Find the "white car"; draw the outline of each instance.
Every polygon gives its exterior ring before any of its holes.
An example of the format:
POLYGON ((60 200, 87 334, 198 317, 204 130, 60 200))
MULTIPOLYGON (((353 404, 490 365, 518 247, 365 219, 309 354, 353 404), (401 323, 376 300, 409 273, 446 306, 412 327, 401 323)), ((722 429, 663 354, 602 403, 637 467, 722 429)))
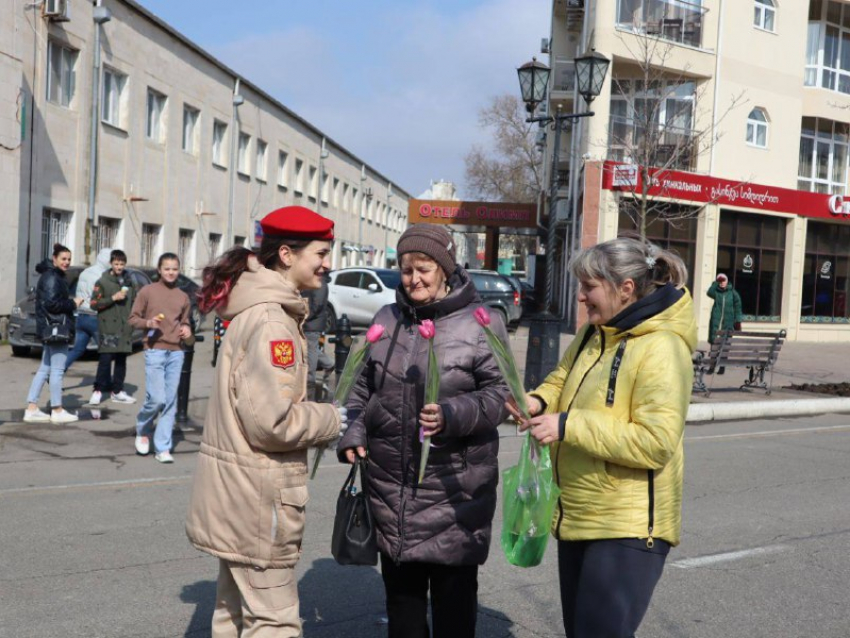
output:
POLYGON ((364 327, 370 325, 376 313, 384 306, 396 302, 396 289, 400 282, 400 271, 391 269, 364 267, 351 267, 330 272, 328 307, 328 315, 327 332, 335 332, 337 321, 346 313, 353 327, 364 327))

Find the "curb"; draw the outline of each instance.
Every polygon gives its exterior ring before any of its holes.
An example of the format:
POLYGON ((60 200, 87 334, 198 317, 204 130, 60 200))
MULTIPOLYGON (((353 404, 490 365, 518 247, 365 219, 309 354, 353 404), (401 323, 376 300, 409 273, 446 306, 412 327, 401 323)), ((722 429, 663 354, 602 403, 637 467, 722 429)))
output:
POLYGON ((839 398, 809 399, 798 399, 771 401, 734 402, 718 403, 696 403, 689 406, 686 423, 731 420, 741 420, 761 418, 820 415, 821 414, 850 412, 850 398, 839 398))

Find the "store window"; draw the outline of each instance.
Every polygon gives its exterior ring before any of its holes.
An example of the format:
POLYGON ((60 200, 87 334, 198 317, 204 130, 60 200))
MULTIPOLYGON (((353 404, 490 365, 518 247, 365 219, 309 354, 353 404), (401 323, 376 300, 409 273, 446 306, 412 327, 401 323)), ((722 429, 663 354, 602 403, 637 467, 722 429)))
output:
POLYGON ((850 226, 844 225, 809 221, 807 225, 806 254, 805 252, 801 306, 801 323, 850 323, 850 308, 847 303, 850 292, 850 226))
POLYGON ((758 107, 751 110, 748 116, 746 134, 746 140, 748 144, 761 148, 767 148, 768 132, 768 121, 766 111, 758 107))
POLYGON ((848 162, 848 144, 850 140, 850 124, 820 118, 802 117, 798 175, 798 189, 828 194, 844 194, 847 180, 848 162))
POLYGON ((755 0, 754 13, 754 25, 758 28, 773 32, 775 29, 776 6, 774 0, 755 0))
POLYGON ((782 288, 785 251, 786 219, 782 218, 756 214, 750 214, 724 210, 721 215, 718 249, 717 272, 726 274, 741 297, 744 320, 756 322, 779 322, 781 318, 782 288))
MULTIPOLYGON (((651 242, 662 248, 678 254, 684 262, 688 271, 687 287, 692 290, 696 254, 697 232, 697 221, 698 209, 669 205, 662 209, 647 213, 646 238, 651 242)), ((628 210, 629 203, 622 205, 619 217, 618 235, 633 237, 638 235, 638 226, 633 215, 628 210)))

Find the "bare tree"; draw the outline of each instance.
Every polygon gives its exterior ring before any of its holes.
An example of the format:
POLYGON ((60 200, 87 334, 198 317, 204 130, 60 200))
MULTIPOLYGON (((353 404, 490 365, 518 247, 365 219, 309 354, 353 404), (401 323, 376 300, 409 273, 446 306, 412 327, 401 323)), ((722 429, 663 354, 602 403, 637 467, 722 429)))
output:
POLYGON ((543 186, 542 149, 536 142, 537 125, 526 122, 527 112, 518 97, 508 94, 495 97, 479 113, 479 125, 491 133, 492 148, 488 149, 476 144, 465 157, 465 169, 466 187, 473 197, 494 201, 524 203, 535 202, 543 186))
POLYGON ((627 179, 620 181, 629 196, 621 197, 620 207, 633 221, 639 235, 645 238, 648 217, 656 217, 670 223, 698 216, 708 204, 686 207, 674 205, 664 201, 663 177, 666 172, 674 170, 691 171, 695 169, 698 158, 710 151, 722 135, 719 126, 730 112, 743 102, 743 93, 733 96, 723 112, 711 118, 711 109, 702 106, 708 98, 705 83, 694 78, 688 67, 681 68, 671 63, 676 50, 674 44, 661 38, 641 33, 620 38, 629 51, 634 62, 631 74, 626 67, 612 81, 612 90, 608 156, 631 165, 622 169, 627 179))

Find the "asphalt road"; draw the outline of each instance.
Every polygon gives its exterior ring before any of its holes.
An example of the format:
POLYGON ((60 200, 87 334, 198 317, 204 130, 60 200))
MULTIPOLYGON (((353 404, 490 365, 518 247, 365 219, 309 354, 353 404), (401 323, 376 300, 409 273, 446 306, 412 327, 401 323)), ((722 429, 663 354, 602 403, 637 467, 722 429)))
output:
MULTIPOLYGON (((0 376, 0 637, 208 637, 218 562, 188 546, 182 528, 199 436, 198 425, 189 425, 177 447, 175 465, 163 466, 133 454, 130 426, 135 409, 127 405, 66 427, 14 422, 35 363, 3 360, 0 376)), ((850 637, 850 606, 847 591, 850 562, 850 415, 688 426, 686 437, 686 491, 683 543, 673 551, 640 633, 641 637, 850 637)), ((335 497, 346 471, 328 455, 311 489, 304 554, 297 571, 306 638, 371 638, 385 635, 382 586, 377 570, 339 566, 330 558, 329 543, 335 497)), ((526 571, 508 565, 496 544, 480 575, 480 636, 484 638, 562 636, 554 546, 551 542, 543 565, 526 571)), ((521 442, 506 428, 500 458, 503 468, 514 462, 521 442)), ((88 391, 86 378, 68 378, 69 395, 83 397, 88 391)))

